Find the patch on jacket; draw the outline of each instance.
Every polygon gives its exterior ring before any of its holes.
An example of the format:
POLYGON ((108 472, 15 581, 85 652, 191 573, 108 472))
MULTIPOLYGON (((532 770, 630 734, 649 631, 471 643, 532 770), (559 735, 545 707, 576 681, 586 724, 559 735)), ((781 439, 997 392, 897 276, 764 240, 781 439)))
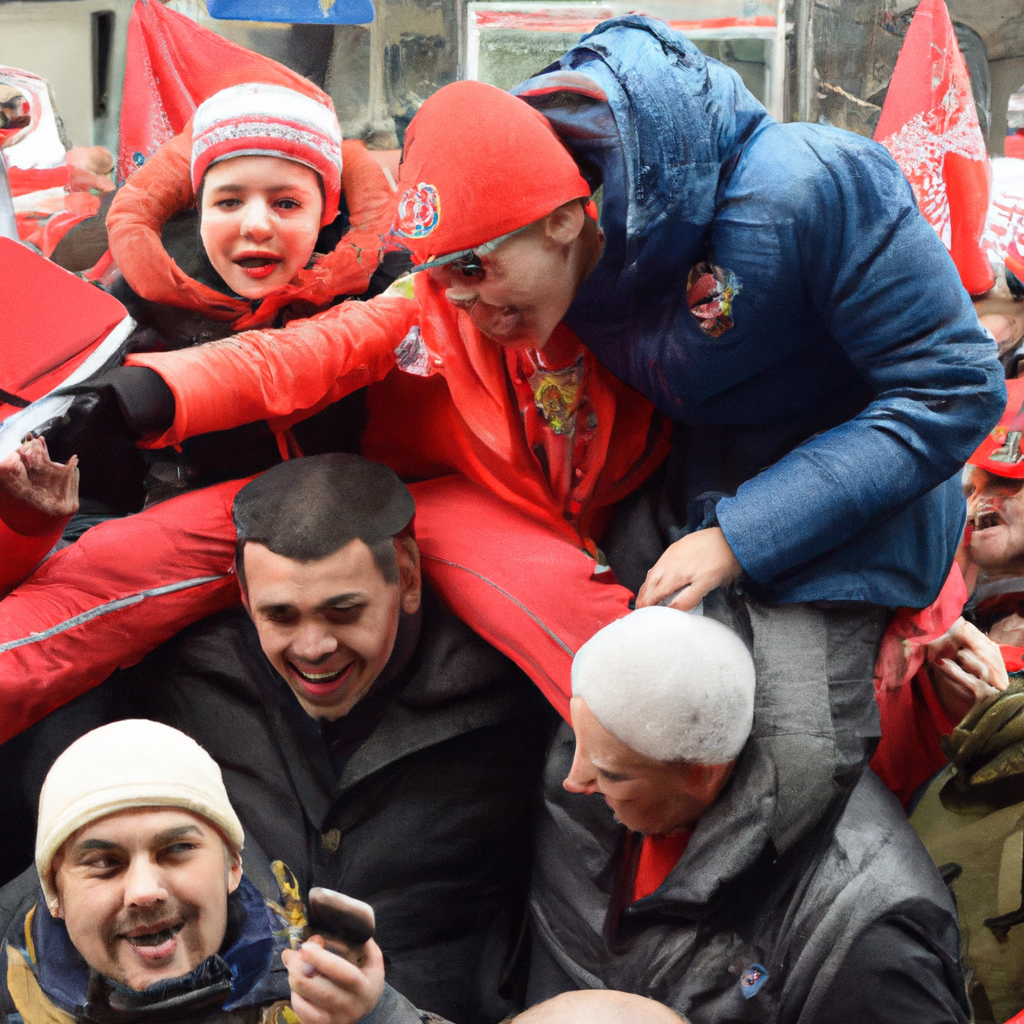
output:
POLYGON ((438 226, 440 215, 440 200, 436 187, 423 181, 406 189, 398 205, 398 233, 410 238, 421 238, 427 236, 438 226))
POLYGON ((687 301, 691 313, 697 320, 703 332, 712 337, 718 337, 735 325, 732 315, 732 303, 742 288, 742 282, 731 270, 702 261, 691 268, 687 282, 687 301))
POLYGON ((744 999, 749 999, 757 995, 769 978, 769 974, 763 966, 757 963, 752 963, 743 973, 740 978, 740 987, 744 999))

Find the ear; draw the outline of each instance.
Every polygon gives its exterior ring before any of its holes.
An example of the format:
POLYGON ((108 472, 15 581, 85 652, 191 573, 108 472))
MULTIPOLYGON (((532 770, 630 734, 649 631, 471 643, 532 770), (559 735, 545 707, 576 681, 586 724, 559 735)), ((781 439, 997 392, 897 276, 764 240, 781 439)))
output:
POLYGON ((544 218, 543 223, 546 237, 558 246, 568 245, 575 241, 582 231, 586 216, 582 204, 577 200, 573 200, 557 208, 544 218))
POLYGON ((414 538, 410 536, 400 536, 394 538, 400 578, 399 582, 401 610, 407 614, 414 614, 419 610, 421 601, 422 580, 419 548, 414 538))
POLYGON ((695 764, 688 764, 689 774, 689 781, 696 795, 707 799, 709 803, 714 800, 724 787, 731 775, 736 762, 734 760, 713 765, 695 764))
POLYGON ((229 894, 235 891, 239 886, 243 873, 241 852, 230 849, 225 843, 226 863, 226 871, 227 891, 229 894))

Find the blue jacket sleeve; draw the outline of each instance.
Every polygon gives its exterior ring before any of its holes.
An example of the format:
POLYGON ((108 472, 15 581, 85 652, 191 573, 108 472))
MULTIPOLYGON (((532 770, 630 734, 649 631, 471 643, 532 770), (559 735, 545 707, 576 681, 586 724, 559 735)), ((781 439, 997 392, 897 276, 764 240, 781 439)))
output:
POLYGON ((804 297, 831 338, 874 392, 874 399, 857 417, 815 436, 748 481, 718 506, 719 523, 746 573, 758 583, 770 583, 903 509, 956 473, 1001 415, 1006 401, 1005 385, 994 342, 980 324, 951 260, 936 233, 918 211, 909 185, 886 151, 867 140, 817 128, 817 134, 807 133, 797 161, 759 158, 756 145, 737 170, 749 183, 746 201, 768 209, 789 273, 799 274, 804 297))

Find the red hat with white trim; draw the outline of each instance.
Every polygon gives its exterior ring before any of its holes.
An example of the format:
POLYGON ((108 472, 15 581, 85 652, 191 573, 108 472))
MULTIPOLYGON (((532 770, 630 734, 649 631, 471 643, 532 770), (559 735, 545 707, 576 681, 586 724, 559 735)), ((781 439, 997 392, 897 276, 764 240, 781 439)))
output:
POLYGON ((288 87, 264 83, 246 83, 221 90, 200 105, 193 116, 191 170, 193 190, 197 192, 206 170, 212 165, 230 158, 249 155, 274 156, 304 164, 318 173, 323 183, 325 200, 321 226, 331 223, 336 218, 341 192, 341 132, 333 108, 288 87))
POLYGON ((1024 439, 1024 377, 1006 381, 1008 402, 1001 419, 970 458, 968 464, 976 466, 994 475, 1012 479, 1024 479, 1024 449, 1021 444, 1024 439))
POLYGON ((543 115, 521 99, 491 85, 474 81, 460 81, 441 88, 424 102, 407 129, 400 172, 398 209, 390 239, 408 250, 417 264, 447 262, 534 223, 572 199, 590 197, 591 190, 570 154, 543 115))

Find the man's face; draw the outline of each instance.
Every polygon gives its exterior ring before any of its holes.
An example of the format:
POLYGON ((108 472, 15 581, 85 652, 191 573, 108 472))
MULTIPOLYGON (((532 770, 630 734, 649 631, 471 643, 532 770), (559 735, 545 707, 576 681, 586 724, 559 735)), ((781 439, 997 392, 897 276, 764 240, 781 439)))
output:
POLYGON ((427 271, 435 283, 445 289, 446 298, 453 306, 466 312, 483 334, 504 347, 542 349, 569 308, 578 287, 578 278, 568 254, 568 246, 549 237, 543 220, 503 242, 493 253, 479 257, 481 270, 466 274, 445 264, 427 271))
POLYGON ((304 563, 275 554, 261 544, 247 543, 244 550, 245 604, 256 626, 264 653, 292 690, 305 711, 313 717, 334 720, 346 714, 365 695, 387 663, 394 647, 401 611, 412 614, 419 608, 420 590, 419 564, 414 542, 400 538, 395 541, 400 581, 390 585, 382 576, 367 545, 358 538, 325 559, 304 563))
POLYGON ((319 231, 323 203, 318 174, 307 166, 285 159, 267 156, 241 156, 211 166, 204 177, 200 233, 206 251, 216 271, 237 295, 256 300, 287 284, 310 260, 319 231))
POLYGON ((978 467, 972 467, 967 488, 967 523, 970 530, 969 556, 974 563, 989 572, 1019 568, 1018 563, 1024 563, 1024 481, 995 476, 978 467))
POLYGON ((55 860, 55 886, 59 902, 58 916, 64 920, 70 939, 89 965, 102 975, 135 990, 142 990, 160 980, 183 976, 219 950, 224 938, 227 920, 227 896, 241 881, 241 864, 212 825, 190 812, 173 808, 120 811, 82 827, 64 843, 55 860))
POLYGON ((563 786, 570 792, 582 794, 601 793, 618 821, 634 831, 652 835, 672 834, 691 828, 720 792, 731 773, 734 762, 711 766, 658 762, 634 751, 604 729, 582 698, 573 697, 571 701, 571 718, 576 737, 576 749, 573 764, 563 786))

